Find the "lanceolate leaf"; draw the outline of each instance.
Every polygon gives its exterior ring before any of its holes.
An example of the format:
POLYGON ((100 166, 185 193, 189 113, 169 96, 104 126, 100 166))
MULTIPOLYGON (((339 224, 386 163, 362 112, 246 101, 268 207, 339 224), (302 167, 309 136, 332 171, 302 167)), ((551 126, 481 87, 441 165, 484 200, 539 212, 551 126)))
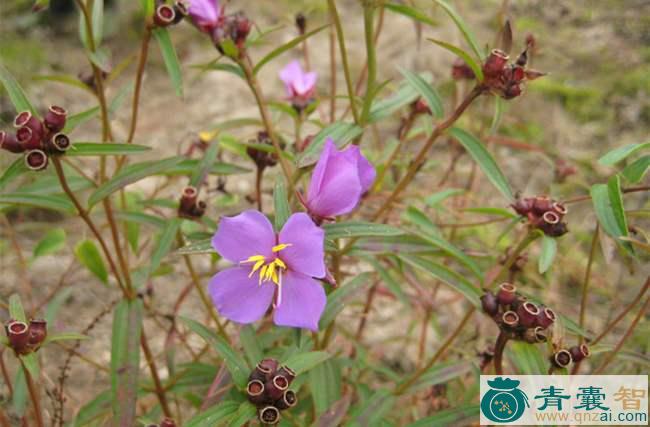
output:
POLYGON ((7 193, 9 194, 0 195, 0 208, 6 207, 6 205, 20 205, 38 208, 48 209, 67 212, 73 212, 75 209, 74 205, 66 197, 58 196, 53 196, 37 194, 23 193, 7 193))
POLYGON ((17 113, 24 111, 29 111, 36 116, 37 112, 32 105, 23 90, 10 72, 6 69, 2 63, 0 63, 0 81, 6 90, 13 105, 17 113))
POLYGON ((443 106, 440 97, 433 86, 428 83, 420 76, 408 70, 400 69, 400 71, 410 85, 422 96, 433 113, 435 117, 440 118, 443 116, 444 112, 443 106))
POLYGON ((205 179, 209 174, 216 159, 217 154, 219 146, 218 142, 212 142, 209 146, 205 152, 198 166, 194 171, 191 176, 189 185, 196 187, 198 189, 204 183, 205 179))
POLYGON ((228 400, 213 406, 191 418, 185 425, 185 427, 201 427, 222 425, 236 413, 240 405, 239 402, 228 400))
POLYGON ((457 139, 463 146, 477 163, 482 170, 495 187, 510 201, 514 200, 510 185, 491 155, 479 140, 467 132, 459 128, 453 128, 449 130, 450 135, 457 139))
POLYGON ((182 157, 173 157, 157 161, 149 161, 130 165, 126 167, 112 178, 100 186, 88 199, 88 205, 91 207, 106 197, 110 196, 114 192, 146 177, 161 173, 175 166, 182 161, 182 157))
POLYGON ((164 28, 160 28, 153 29, 153 34, 159 45, 166 68, 177 96, 183 96, 183 89, 182 76, 180 64, 175 50, 168 31, 164 28))
POLYGON ((384 6, 387 9, 393 12, 416 20, 432 27, 436 27, 437 23, 431 18, 419 10, 404 4, 390 3, 385 3, 384 6))
POLYGON ((262 67, 275 58, 280 55, 298 45, 305 40, 321 31, 329 26, 329 24, 320 27, 309 32, 305 34, 295 38, 287 43, 275 49, 259 61, 255 66, 253 70, 254 74, 256 74, 260 71, 262 67))
POLYGON ((256 416, 257 411, 255 406, 247 401, 243 401, 239 406, 237 411, 229 420, 228 427, 240 427, 245 425, 256 416))
POLYGON ((177 232, 182 220, 178 218, 172 218, 166 224, 159 238, 151 257, 151 262, 148 269, 148 275, 151 275, 160 265, 164 257, 170 250, 173 243, 176 238, 177 232))
POLYGON ((140 154, 151 150, 151 148, 146 146, 134 144, 108 143, 80 142, 74 142, 70 150, 66 152, 66 156, 97 156, 120 155, 140 154))
POLYGON ((275 228, 277 231, 281 230, 285 223, 288 219, 291 214, 286 187, 284 180, 280 176, 276 181, 274 192, 274 196, 275 228))
POLYGON ((33 251, 33 258, 48 255, 57 252, 65 247, 66 234, 64 228, 54 228, 46 233, 45 235, 39 242, 33 251))
POLYGON ((115 425, 126 426, 136 425, 135 421, 140 357, 140 338, 142 327, 143 304, 141 298, 132 300, 122 300, 116 307, 114 312, 111 345, 111 362, 110 366, 111 378, 111 397, 114 416, 116 421, 115 425))
POLYGON ((482 60, 483 58, 482 50, 480 46, 476 40, 476 38, 469 28, 468 26, 456 11, 455 9, 444 0, 434 0, 437 4, 441 6, 445 11, 452 19, 463 35, 463 36, 468 44, 472 49, 478 60, 482 60))
POLYGON ((84 240, 77 245, 74 252, 79 262, 83 265, 105 284, 108 284, 108 273, 105 265, 99 250, 93 241, 89 240, 84 240))
POLYGON ((18 294, 12 294, 9 299, 9 314, 12 319, 22 322, 27 322, 27 318, 19 296, 18 294))
POLYGON ((327 410, 337 401, 341 398, 341 371, 340 367, 335 360, 330 359, 320 364, 313 369, 309 371, 309 376, 308 380, 317 415, 319 415, 327 410))
POLYGON ((201 254, 212 253, 216 253, 215 249, 212 246, 211 239, 206 239, 195 242, 183 247, 178 249, 175 253, 181 255, 201 254))
POLYGON ((429 38, 428 40, 451 52, 456 55, 464 61, 472 70, 478 81, 481 82, 484 78, 481 65, 473 58, 466 52, 462 49, 456 46, 446 42, 434 39, 429 38))
POLYGON ((544 235, 542 241, 542 247, 540 256, 538 264, 538 269, 541 274, 545 273, 551 266, 556 255, 557 249, 557 242, 554 238, 544 235))
POLYGON ((632 183, 639 183, 643 178, 647 172, 650 167, 650 155, 648 155, 640 158, 635 161, 627 166, 621 171, 621 175, 628 181, 632 183))
POLYGON ((338 287, 327 297, 327 304, 320 319, 319 326, 321 330, 325 330, 341 311, 345 308, 347 300, 351 298, 355 294, 369 284, 370 274, 368 273, 362 273, 351 280, 338 287))
POLYGON ((27 167, 23 158, 19 157, 6 169, 0 177, 0 190, 2 190, 10 183, 18 177, 23 174, 29 171, 27 167))
POLYGON ((418 381, 408 388, 409 391, 414 391, 426 387, 430 387, 436 384, 442 384, 467 373, 472 369, 473 364, 466 361, 460 362, 444 363, 435 365, 420 377, 418 381))
POLYGON ((632 144, 621 147, 615 149, 610 151, 598 160, 599 164, 611 166, 623 160, 634 153, 640 150, 646 149, 646 148, 650 149, 650 142, 645 142, 647 143, 632 144))
POLYGON ((478 404, 464 404, 464 405, 440 411, 433 415, 419 420, 407 426, 408 427, 428 427, 432 426, 473 425, 477 423, 479 418, 479 412, 480 408, 478 404))
POLYGON ((298 158, 298 167, 305 167, 317 162, 320 156, 324 144, 327 137, 331 137, 340 149, 363 132, 363 129, 356 125, 351 123, 339 122, 335 122, 319 132, 302 154, 298 158))
POLYGON ((362 237, 372 237, 393 236, 405 234, 402 230, 393 226, 368 222, 353 221, 343 222, 323 225, 326 233, 326 239, 332 240, 341 238, 362 237))
POLYGON ((324 351, 313 351, 294 355, 285 361, 282 362, 297 373, 295 375, 300 375, 312 369, 332 357, 332 355, 324 351))
POLYGON ((630 253, 634 253, 634 249, 629 242, 622 241, 618 238, 622 236, 628 237, 627 223, 625 217, 620 189, 620 178, 616 175, 609 179, 608 185, 602 184, 597 184, 591 187, 591 197, 595 212, 601 225, 606 233, 613 237, 630 253))

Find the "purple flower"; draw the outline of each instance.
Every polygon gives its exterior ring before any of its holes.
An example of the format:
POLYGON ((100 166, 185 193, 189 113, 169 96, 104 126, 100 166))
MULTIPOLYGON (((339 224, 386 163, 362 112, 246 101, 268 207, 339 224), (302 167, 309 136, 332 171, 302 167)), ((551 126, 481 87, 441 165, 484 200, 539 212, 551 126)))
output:
POLYGON ((294 103, 300 104, 304 104, 308 102, 313 98, 315 91, 315 87, 317 79, 317 72, 304 72, 298 60, 294 60, 282 69, 280 73, 280 79, 284 82, 287 95, 294 103))
POLYGON ((216 27, 218 27, 223 16, 223 7, 221 7, 218 0, 190 0, 190 3, 188 11, 190 17, 194 25, 204 32, 211 34, 216 27))
POLYGON ((210 280, 209 289, 213 302, 221 315, 235 322, 246 324, 254 322, 262 317, 273 301, 275 324, 280 325, 318 330, 318 323, 326 303, 326 296, 321 284, 313 277, 322 278, 326 274, 324 260, 324 231, 313 223, 306 213, 294 213, 277 236, 270 222, 260 211, 248 210, 236 216, 222 218, 217 231, 212 240, 212 245, 221 256, 237 265, 219 272, 210 280))
POLYGON ((362 195, 369 190, 375 180, 376 174, 374 167, 361 153, 358 146, 352 145, 345 150, 339 151, 331 138, 327 138, 321 157, 315 167, 308 190, 307 199, 305 203, 308 211, 313 217, 323 219, 348 213, 354 209, 358 204, 362 195))

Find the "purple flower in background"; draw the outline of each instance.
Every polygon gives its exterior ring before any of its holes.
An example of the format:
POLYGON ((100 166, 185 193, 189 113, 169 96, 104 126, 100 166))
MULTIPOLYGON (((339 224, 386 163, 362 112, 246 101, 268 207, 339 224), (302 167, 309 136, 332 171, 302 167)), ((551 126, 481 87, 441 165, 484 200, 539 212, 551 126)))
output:
POLYGON ((280 73, 280 79, 284 82, 287 95, 291 100, 293 104, 304 108, 313 98, 315 93, 315 87, 317 79, 317 72, 304 72, 298 60, 294 60, 282 69, 280 73))
POLYGON ((352 145, 345 150, 339 151, 331 138, 327 138, 324 148, 319 160, 314 169, 308 190, 307 199, 304 203, 311 216, 321 220, 348 213, 354 209, 358 204, 362 195, 367 192, 374 182, 376 175, 375 167, 362 155, 358 146, 352 145))
POLYGON ((193 24, 202 31, 211 35, 214 29, 220 25, 223 15, 223 7, 221 7, 218 0, 190 0, 188 12, 193 24))
POLYGON ((326 303, 326 296, 321 284, 314 278, 323 278, 326 273, 324 261, 324 232, 304 212, 291 215, 277 236, 270 222, 260 211, 248 210, 236 216, 222 218, 217 231, 212 240, 212 245, 221 256, 237 265, 219 272, 210 280, 209 289, 213 302, 221 315, 235 322, 246 324, 254 322, 262 317, 273 302, 274 310, 274 323, 278 325, 318 330, 318 323, 326 303))

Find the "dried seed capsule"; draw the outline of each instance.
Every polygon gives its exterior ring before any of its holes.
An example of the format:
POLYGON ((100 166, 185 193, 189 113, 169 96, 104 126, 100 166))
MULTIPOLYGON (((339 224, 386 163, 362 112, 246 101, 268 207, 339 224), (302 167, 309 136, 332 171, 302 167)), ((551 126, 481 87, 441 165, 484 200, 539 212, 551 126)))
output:
POLYGON ((513 311, 508 311, 504 312, 501 319, 504 326, 510 329, 514 329, 518 327, 519 325, 519 316, 513 311))
POLYGON ((248 382, 246 391, 249 401, 254 404, 259 405, 267 403, 267 397, 265 394, 265 386, 263 382, 259 380, 255 379, 248 382))
POLYGON ((503 306, 508 305, 515 301, 516 297, 516 287, 510 283, 505 282, 500 285, 499 290, 497 294, 497 299, 499 304, 503 306))
POLYGON ((177 24, 178 23, 190 14, 187 6, 184 1, 176 1, 174 4, 173 8, 175 13, 175 18, 174 16, 173 24, 177 24))
POLYGON ((29 352, 28 346, 29 344, 29 327, 26 323, 14 320, 10 320, 5 326, 5 328, 10 347, 18 354, 24 354, 29 352))
POLYGON ((275 373, 277 369, 279 364, 277 360, 269 358, 264 359, 257 364, 256 369, 257 370, 265 375, 265 380, 270 380, 275 373))
POLYGON ((154 16, 154 22, 157 26, 161 27, 165 27, 173 24, 175 19, 176 15, 174 8, 166 4, 160 4, 156 9, 154 16))
POLYGON ((509 59, 509 56, 504 52, 498 49, 494 49, 487 58, 483 66, 483 71, 486 77, 491 78, 499 77, 503 71, 503 70, 509 59))
POLYGON ((16 116, 14 122, 14 127, 18 128, 27 127, 40 139, 44 133, 43 129, 43 125, 39 119, 33 115, 28 111, 23 111, 16 116))
POLYGON ((546 342, 547 338, 546 334, 544 332, 543 328, 539 327, 531 328, 526 330, 523 337, 526 342, 531 343, 541 343, 546 342))
POLYGON ((289 387, 289 381, 285 376, 281 375, 275 375, 272 379, 265 384, 266 395, 271 399, 275 401, 279 399, 289 387))
POLYGON ((16 137, 18 141, 25 150, 38 149, 42 148, 41 143, 41 137, 30 128, 25 126, 17 130, 16 137))
POLYGON ((568 366, 572 361, 572 357, 570 352, 564 349, 562 349, 552 355, 551 359, 551 363, 555 366, 559 368, 564 368, 568 366))
POLYGON ((57 152, 62 153, 68 150, 71 146, 69 137, 65 134, 60 132, 53 135, 50 139, 51 148, 57 152))
POLYGON ((272 406, 266 406, 259 411, 258 416, 261 423, 266 424, 273 425, 278 423, 280 419, 280 413, 278 409, 272 406))
POLYGON ((279 399, 274 405, 280 410, 285 410, 295 406, 297 403, 297 396, 293 390, 286 390, 283 395, 281 399, 279 399))
POLYGON ((52 132, 60 132, 65 127, 67 116, 67 112, 64 108, 57 106, 53 105, 49 107, 49 108, 44 118, 44 126, 52 132))
POLYGON ((574 362, 579 362, 590 355, 590 351, 587 345, 583 344, 578 346, 574 346, 569 349, 569 351, 574 362))
POLYGON ((36 149, 28 151, 25 155, 25 162, 27 167, 32 170, 37 171, 43 170, 47 167, 49 159, 48 158, 44 151, 36 149))
POLYGON ((3 131, 0 131, 0 148, 8 151, 14 153, 22 153, 25 149, 23 145, 19 142, 14 134, 9 134, 3 131))
POLYGON ((517 309, 517 313, 519 317, 521 325, 528 327, 532 327, 537 325, 537 318, 540 313, 540 309, 533 303, 528 301, 526 301, 519 305, 517 309))
POLYGON ((32 319, 29 324, 29 338, 28 342, 30 347, 37 350, 45 340, 47 336, 47 324, 46 320, 42 319, 32 319))
POLYGON ((307 23, 307 21, 305 15, 301 12, 296 15, 295 19, 295 23, 298 30, 301 35, 305 34, 307 23))
POLYGON ((498 313, 498 304, 496 296, 492 292, 487 292, 481 296, 481 304, 484 312, 492 317, 498 313))
POLYGON ((567 214, 568 213, 568 209, 562 204, 557 202, 552 203, 552 207, 553 211, 559 215, 561 217, 567 214))
POLYGON ((180 211, 185 212, 190 212, 197 202, 198 192, 197 188, 193 186, 188 186, 183 189, 181 194, 180 203, 180 208, 179 206, 180 211))
POLYGON ((278 369, 277 374, 283 376, 288 380, 289 384, 291 384, 295 378, 296 374, 292 369, 285 365, 283 365, 278 369))
POLYGON ((552 325, 556 319, 556 315, 554 311, 547 307, 543 307, 538 315, 537 320, 537 324, 541 327, 545 329, 552 325))

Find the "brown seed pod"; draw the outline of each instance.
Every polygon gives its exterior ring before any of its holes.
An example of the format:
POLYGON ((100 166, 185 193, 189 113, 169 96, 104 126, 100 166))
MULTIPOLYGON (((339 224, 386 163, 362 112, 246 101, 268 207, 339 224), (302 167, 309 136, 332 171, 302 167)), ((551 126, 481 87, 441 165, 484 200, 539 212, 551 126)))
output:
POLYGON ((590 351, 587 345, 586 344, 582 344, 578 346, 577 345, 570 348, 569 351, 574 362, 579 362, 586 358, 590 355, 590 351))
POLYGON ((516 292, 516 286, 508 282, 504 282, 499 286, 499 290, 497 294, 497 300, 499 304, 503 306, 508 305, 515 301, 516 297, 517 297, 516 292))
POLYGON ((540 309, 533 303, 529 301, 526 301, 519 305, 517 309, 517 313, 519 317, 521 325, 528 327, 532 327, 536 326, 537 322, 537 318, 540 313, 540 309))
POLYGON ((44 151, 37 149, 28 151, 25 155, 25 162, 27 167, 32 170, 37 171, 43 170, 47 167, 49 160, 47 156, 44 151))
POLYGON ((572 361, 572 356, 570 352, 564 349, 562 349, 552 355, 551 360, 552 364, 556 367, 560 368, 564 368, 568 366, 572 361))
POLYGON ((273 406, 267 406, 259 410, 258 417, 261 423, 271 425, 277 424, 280 420, 280 413, 278 409, 273 406))

